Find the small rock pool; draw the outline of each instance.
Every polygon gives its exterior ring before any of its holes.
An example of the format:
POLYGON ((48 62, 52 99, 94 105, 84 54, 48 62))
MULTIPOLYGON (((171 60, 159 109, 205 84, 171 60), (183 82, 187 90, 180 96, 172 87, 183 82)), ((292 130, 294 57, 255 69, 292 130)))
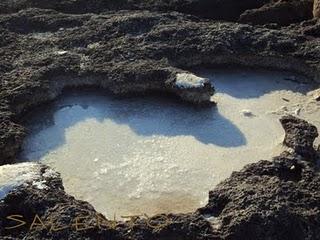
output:
POLYGON ((122 99, 92 90, 67 91, 54 102, 38 109, 24 117, 30 131, 24 143, 20 158, 23 161, 40 161, 52 167, 61 173, 66 191, 79 199, 88 201, 98 210, 108 217, 138 214, 175 213, 190 212, 206 204, 208 193, 216 184, 225 179, 234 171, 239 170, 245 165, 263 159, 268 159, 283 150, 281 144, 284 133, 278 120, 282 115, 289 114, 297 115, 320 127, 320 103, 316 101, 312 95, 313 86, 296 82, 301 77, 282 72, 238 69, 232 70, 220 70, 200 71, 195 75, 210 78, 217 91, 213 99, 219 104, 211 108, 196 108, 165 97, 151 96, 133 97, 122 99))

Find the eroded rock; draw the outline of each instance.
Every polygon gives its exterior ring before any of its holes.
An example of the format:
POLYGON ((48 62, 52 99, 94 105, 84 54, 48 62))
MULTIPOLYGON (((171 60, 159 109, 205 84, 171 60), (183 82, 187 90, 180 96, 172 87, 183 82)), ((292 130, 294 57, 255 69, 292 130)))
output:
POLYGON ((316 156, 316 151, 314 147, 314 140, 318 137, 318 133, 317 128, 313 125, 305 121, 300 119, 293 116, 286 116, 279 119, 285 131, 285 135, 284 144, 288 147, 293 149, 295 153, 296 153, 307 159, 314 159, 316 156))
MULTIPOLYGON (((64 0, 54 1, 22 0, 5 0, 0 2, 0 13, 0 23, 0 164, 14 160, 23 140, 25 129, 18 121, 22 113, 34 106, 55 99, 65 87, 79 87, 96 86, 118 94, 143 93, 147 91, 171 92, 184 99, 195 103, 208 102, 214 88, 206 83, 199 88, 177 88, 175 74, 200 65, 229 65, 233 64, 252 67, 264 67, 293 71, 304 74, 313 80, 320 82, 319 20, 312 20, 291 25, 285 28, 280 26, 309 19, 310 1, 271 1, 267 0, 189 1, 104 1, 64 0), (279 25, 259 27, 236 23, 207 21, 191 16, 168 11, 174 10, 203 17, 237 21, 241 15, 241 21, 257 24, 276 22, 279 25), (127 11, 107 12, 110 10, 131 10, 127 11)), ((245 167, 211 191, 208 205, 197 213, 181 215, 167 215, 173 221, 156 229, 149 227, 145 219, 137 220, 134 226, 124 223, 117 223, 117 228, 91 229, 84 231, 65 230, 56 232, 40 231, 30 231, 27 226, 14 231, 4 229, 9 224, 5 218, 11 214, 21 214, 30 224, 37 214, 47 221, 51 219, 65 225, 80 215, 89 216, 82 221, 88 224, 95 223, 97 213, 89 203, 76 200, 64 192, 61 178, 56 174, 46 176, 49 167, 41 165, 15 165, 3 168, 17 169, 18 174, 10 176, 14 183, 13 188, 6 180, 2 184, 2 198, 0 202, 0 239, 209 239, 319 239, 320 176, 314 164, 305 160, 315 158, 314 150, 311 146, 316 134, 311 125, 293 119, 284 122, 288 132, 285 143, 294 149, 294 153, 285 153, 271 161, 263 161, 245 167), (21 169, 35 175, 15 181, 21 174, 21 169)), ((163 222, 163 216, 157 216, 152 219, 157 223, 163 222)))
POLYGON ((209 203, 203 208, 199 209, 200 214, 206 214, 207 218, 210 219, 214 227, 214 232, 219 232, 224 239, 273 239, 277 240, 290 239, 317 239, 320 233, 320 214, 319 210, 320 198, 320 175, 316 165, 305 158, 301 158, 300 153, 308 156, 313 155, 315 149, 310 149, 314 139, 317 134, 313 126, 302 120, 289 116, 281 119, 281 121, 287 133, 286 139, 289 145, 295 147, 300 154, 285 152, 271 161, 261 161, 247 166, 239 172, 234 172, 231 177, 219 184, 214 190, 209 192, 209 203), (303 142, 302 146, 297 141, 303 142))
POLYGON ((21 164, 0 166, 0 239, 68 239, 72 240, 81 239, 150 239, 213 239, 210 224, 201 216, 197 214, 165 215, 151 216, 147 218, 142 216, 133 218, 127 222, 111 221, 95 211, 93 207, 87 202, 76 200, 64 192, 61 179, 58 173, 44 165, 32 163, 25 163, 21 164))
MULTIPOLYGON (((132 11, 108 12, 101 14, 67 14, 48 9, 33 9, 22 10, 17 13, 0 15, 0 51, 2 57, 0 63, 0 97, 7 111, 0 110, 0 119, 5 119, 0 126, 0 163, 12 162, 22 143, 25 130, 17 121, 22 113, 37 105, 55 99, 65 87, 84 87, 91 86, 103 88, 117 95, 140 94, 154 91, 174 94, 184 100, 196 104, 208 104, 215 89, 208 83, 195 88, 180 88, 175 84, 177 73, 191 73, 185 70, 202 65, 240 65, 250 67, 263 67, 294 71, 301 73, 316 81, 320 79, 320 53, 317 39, 308 37, 312 34, 311 27, 316 27, 315 22, 310 22, 308 26, 303 25, 290 28, 274 30, 235 23, 203 21, 188 15, 176 13, 164 13, 145 11, 132 11), (302 32, 308 28, 309 35, 305 36, 302 32)), ((50 8, 52 2, 39 2, 43 7, 50 8)), ((56 3, 59 8, 66 5, 56 3)), ((72 4, 67 0, 65 4, 72 4)))
MULTIPOLYGON (((43 165, 34 163, 7 165, 0 167, 1 198, 0 203, 0 239, 89 239, 137 239, 141 240, 154 239, 254 239, 273 239, 277 240, 290 239, 317 239, 320 233, 320 175, 315 164, 295 153, 285 152, 271 161, 261 161, 247 166, 239 172, 234 172, 231 177, 219 184, 214 190, 209 192, 209 203, 203 208, 199 209, 196 213, 159 215, 147 218, 140 216, 129 222, 110 221, 96 211, 89 203, 76 200, 64 192, 62 181, 58 173, 43 165), (14 231, 9 228, 18 225, 17 218, 24 222, 23 226, 16 227, 14 231), (38 225, 36 229, 31 223, 35 221, 38 225), (62 229, 51 231, 52 227, 62 229)), ((291 137, 285 136, 294 141, 304 132, 301 136, 306 137, 306 142, 311 142, 315 135, 312 126, 304 121, 290 116, 281 121, 291 137)))
POLYGON ((99 13, 110 10, 118 10, 122 9, 129 10, 139 10, 144 9, 156 11, 175 11, 192 14, 202 17, 214 19, 235 20, 239 17, 241 13, 248 9, 257 8, 270 1, 271 0, 245 0, 241 1, 233 0, 227 0, 223 1, 219 0, 180 0, 176 1, 154 0, 144 1, 146 0, 108 0, 110 1, 98 0, 94 1, 76 0, 72 1, 58 0, 54 2, 47 0, 43 1, 23 0, 18 0, 14 1, 8 0, 3 0, 0 4, 0 13, 7 13, 16 12, 22 9, 29 8, 42 8, 55 10, 68 13, 91 13, 89 12, 99 13))
POLYGON ((274 23, 281 25, 288 25, 292 23, 300 22, 304 20, 312 19, 312 8, 313 4, 312 0, 295 0, 289 1, 283 0, 281 1, 277 1, 269 3, 257 9, 253 9, 245 11, 240 17, 239 20, 241 22, 255 24, 261 24, 259 25, 274 23))

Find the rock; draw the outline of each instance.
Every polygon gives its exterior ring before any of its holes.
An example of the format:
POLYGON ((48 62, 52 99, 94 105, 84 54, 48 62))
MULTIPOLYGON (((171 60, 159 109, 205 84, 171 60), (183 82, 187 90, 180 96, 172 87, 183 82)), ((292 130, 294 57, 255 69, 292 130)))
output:
POLYGON ((241 111, 242 114, 247 117, 254 117, 255 116, 250 110, 246 109, 245 109, 241 111))
MULTIPOLYGON (((0 16, 0 51, 2 55, 0 62, 0 96, 6 111, 0 110, 0 119, 4 119, 0 125, 0 163, 13 162, 25 135, 25 128, 13 120, 20 119, 20 114, 36 105, 55 99, 65 87, 93 86, 105 89, 117 95, 139 94, 156 91, 170 93, 188 102, 203 105, 210 104, 214 89, 208 81, 195 88, 180 88, 176 85, 177 73, 192 73, 184 70, 199 66, 232 65, 240 65, 248 67, 263 67, 297 71, 317 80, 320 69, 320 54, 317 41, 301 34, 308 27, 313 26, 317 22, 309 22, 295 28, 272 29, 228 22, 216 22, 204 21, 191 16, 172 12, 129 11, 79 14, 71 14, 54 11, 49 8, 61 9, 74 4, 81 6, 80 0, 57 2, 52 6, 52 1, 31 1, 27 4, 35 4, 39 7, 48 9, 24 9, 19 12, 0 16), (45 36, 39 39, 38 34, 45 36), (60 55, 55 53, 63 50, 60 55)), ((230 0, 230 4, 247 4, 252 2, 230 0)), ((91 9, 100 1, 87 2, 91 9)), ((76 12, 78 8, 70 9, 76 12)), ((23 9, 23 5, 16 6, 23 9)), ((0 4, 6 4, 5 0, 0 4)))
POLYGON ((314 90, 310 92, 308 92, 308 96, 310 96, 313 100, 318 101, 320 101, 320 89, 315 89, 317 90, 314 90))
POLYGON ((204 87, 205 84, 209 83, 209 80, 204 78, 199 77, 193 74, 187 73, 178 73, 176 77, 176 83, 175 83, 178 88, 186 89, 191 88, 195 88, 204 87))
POLYGON ((175 83, 175 88, 178 90, 175 90, 176 94, 180 96, 183 100, 195 103, 202 104, 210 104, 211 102, 211 97, 214 93, 215 89, 211 85, 209 80, 205 78, 199 77, 193 74, 189 73, 177 73, 175 83))
POLYGON ((291 153, 285 152, 271 161, 262 161, 248 165, 242 170, 234 173, 209 193, 209 203, 204 207, 199 209, 198 212, 205 215, 207 219, 215 219, 215 221, 220 223, 219 228, 216 233, 222 235, 224 239, 276 239, 274 240, 293 239, 301 240, 308 239, 317 239, 320 233, 320 213, 319 209, 320 199, 320 174, 315 164, 296 154, 301 153, 305 155, 312 155, 315 150, 310 148, 316 134, 316 130, 313 126, 302 120, 289 116, 281 118, 281 122, 286 132, 285 142, 288 141, 288 145, 294 147, 298 151, 291 153), (305 142, 306 143, 297 148, 297 141, 305 142), (300 151, 303 147, 304 151, 300 151), (310 150, 309 154, 305 154, 310 150))
POLYGON ((313 13, 314 18, 320 18, 320 1, 318 0, 314 0, 313 13))
MULTIPOLYGON (((207 205, 190 214, 164 214, 146 218, 138 218, 132 222, 121 222, 108 220, 94 209, 89 203, 77 200, 65 193, 60 175, 46 166, 35 163, 26 163, 0 166, 0 175, 0 239, 40 239, 44 240, 55 239, 102 239, 106 237, 117 240, 128 239, 183 239, 187 240, 196 239, 202 240, 221 239, 273 239, 277 240, 290 239, 304 240, 309 238, 316 240, 320 233, 320 174, 315 165, 293 152, 285 152, 271 161, 261 161, 247 166, 242 170, 234 173, 209 193, 209 201, 207 205), (35 230, 32 225, 34 221, 38 224, 39 230, 35 230), (9 228, 21 223, 25 225, 13 229, 9 228), (62 230, 49 231, 58 227, 62 230)), ((286 139, 299 139, 306 136, 306 142, 311 142, 313 138, 313 126, 302 120, 290 116, 280 119, 287 133, 286 139)))
POLYGON ((86 13, 90 12, 99 13, 111 10, 118 10, 122 9, 129 10, 137 10, 146 9, 156 11, 176 11, 213 19, 235 20, 239 17, 241 13, 248 9, 257 8, 270 1, 271 0, 244 0, 240 2, 236 0, 227 0, 223 1, 219 0, 181 0, 177 1, 155 0, 148 1, 138 0, 124 0, 120 1, 112 0, 109 1, 101 0, 92 1, 78 0, 67 1, 63 0, 58 0, 54 2, 47 0, 42 1, 26 0, 18 0, 14 1, 8 0, 4 0, 0 2, 0 13, 10 13, 18 11, 25 8, 42 8, 55 10, 68 13, 86 13))
POLYGON ((245 11, 240 17, 239 20, 240 22, 264 25, 262 24, 276 23, 280 25, 288 25, 292 23, 299 22, 313 18, 312 17, 312 1, 308 0, 293 0, 291 1, 282 0, 268 3, 260 8, 245 11))
POLYGON ((4 199, 11 192, 25 184, 30 184, 34 186, 40 186, 42 190, 43 188, 44 190, 42 179, 41 181, 41 176, 40 169, 38 164, 30 163, 26 163, 15 166, 16 165, 10 165, 0 166, 0 200, 4 199))
MULTIPOLYGON (((139 94, 156 91, 170 93, 194 104, 208 103, 215 89, 206 81, 196 81, 194 87, 182 87, 177 84, 177 73, 184 73, 192 79, 199 79, 187 71, 198 66, 237 66, 271 68, 302 73, 316 81, 320 80, 319 20, 310 20, 310 1, 230 0, 194 0, 168 1, 158 0, 144 1, 136 0, 112 1, 98 0, 94 1, 76 0, 1 0, 0 5, 0 110, 0 164, 15 162, 15 158, 21 147, 26 131, 19 119, 23 113, 38 105, 55 99, 65 87, 99 87, 118 95, 139 94), (200 17, 229 20, 229 22, 204 20, 200 17), (67 53, 56 54, 59 49, 67 53), (271 22, 278 23, 255 26, 271 22), (238 18, 242 22, 252 25, 238 23, 238 18)), ((116 228, 92 229, 85 231, 63 230, 59 232, 31 231, 26 227, 13 231, 7 231, 8 215, 22 213, 30 224, 36 213, 46 221, 50 219, 65 225, 78 216, 89 216, 83 221, 87 224, 97 224, 97 217, 104 219, 89 203, 77 200, 65 193, 60 176, 44 165, 22 165, 2 166, 8 172, 14 173, 2 183, 0 206, 0 239, 140 239, 292 239, 319 239, 320 176, 313 163, 316 156, 312 144, 317 134, 313 126, 301 120, 290 117, 281 121, 286 130, 285 144, 294 150, 290 153, 285 153, 271 161, 262 161, 245 167, 242 171, 233 173, 231 177, 211 191, 208 205, 194 214, 172 214, 156 216, 152 220, 162 226, 156 229, 150 228, 145 219, 136 220, 134 227, 118 222, 116 228), (164 216, 170 220, 169 224, 161 225, 164 216)))
POLYGON ((299 160, 298 156, 285 154, 275 158, 272 162, 266 161, 261 161, 247 166, 239 172, 234 172, 231 177, 219 184, 214 190, 209 192, 209 203, 203 208, 199 209, 199 212, 208 216, 214 216, 221 224, 218 232, 226 239, 272 239, 276 240, 291 239, 303 240, 308 239, 317 239, 320 233, 320 226, 318 206, 320 203, 320 174, 314 167, 307 162, 299 160))
POLYGON ((305 121, 295 117, 291 116, 286 116, 279 119, 285 131, 285 138, 283 143, 288 147, 293 149, 296 153, 309 160, 314 160, 317 154, 313 144, 315 140, 318 136, 317 128, 313 125, 305 121))
POLYGON ((39 239, 43 240, 56 239, 68 239, 72 240, 83 239, 113 239, 117 240, 126 239, 139 239, 143 240, 152 239, 176 239, 178 235, 182 239, 212 239, 210 223, 205 220, 202 216, 195 214, 160 215, 147 218, 143 218, 135 220, 134 227, 132 222, 126 222, 109 221, 102 215, 94 210, 94 209, 89 203, 77 200, 65 193, 60 176, 60 175, 53 170, 43 165, 34 163, 21 163, 23 164, 6 165, 0 167, 0 195, 0 239, 39 239), (32 224, 33 220, 37 223, 38 231, 32 224), (11 228, 22 223, 23 225, 19 227, 11 228))

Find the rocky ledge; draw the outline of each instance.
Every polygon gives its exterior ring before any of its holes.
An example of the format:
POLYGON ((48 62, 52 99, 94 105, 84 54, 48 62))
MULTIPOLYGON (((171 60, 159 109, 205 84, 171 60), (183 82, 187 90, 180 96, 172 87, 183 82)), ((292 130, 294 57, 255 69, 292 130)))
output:
MULTIPOLYGON (((0 14, 0 102, 0 164, 15 162, 15 157, 21 146, 26 130, 19 121, 21 115, 34 106, 55 99, 65 87, 99 87, 118 95, 139 94, 154 92, 172 94, 185 101, 195 104, 208 105, 215 89, 206 79, 202 79, 192 74, 191 69, 199 66, 234 65, 270 68, 290 71, 306 75, 312 81, 319 82, 320 76, 319 20, 308 20, 285 26, 275 24, 259 26, 233 22, 214 21, 176 12, 165 12, 141 10, 120 10, 116 12, 107 6, 98 13, 87 12, 80 14, 59 12, 65 4, 77 4, 81 1, 61 1, 51 5, 52 1, 2 1, 3 9, 7 9, 6 14, 0 14)), ((245 5, 241 8, 244 12, 249 6, 245 5)))
POLYGON ((214 190, 209 193, 209 201, 207 205, 194 213, 186 214, 174 214, 151 216, 133 216, 125 222, 111 220, 96 212, 89 203, 77 200, 65 193, 61 179, 58 173, 43 165, 34 163, 25 163, 0 166, 0 239, 130 239, 142 240, 157 239, 272 239, 276 240, 295 239, 317 239, 320 233, 320 175, 317 164, 320 155, 312 146, 315 139, 318 135, 316 128, 307 122, 288 115, 280 120, 286 132, 284 143, 289 149, 271 161, 262 161, 246 166, 242 171, 233 173, 231 177, 219 184, 214 190))

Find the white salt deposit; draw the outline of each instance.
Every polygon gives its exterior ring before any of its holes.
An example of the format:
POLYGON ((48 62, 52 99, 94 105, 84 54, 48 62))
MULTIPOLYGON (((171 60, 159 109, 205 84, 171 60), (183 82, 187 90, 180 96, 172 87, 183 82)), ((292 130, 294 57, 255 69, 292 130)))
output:
POLYGON ((209 80, 204 78, 196 76, 196 75, 188 73, 178 73, 176 77, 176 85, 180 88, 192 88, 201 87, 209 80))
POLYGON ((21 163, 23 164, 11 165, 6 165, 0 166, 0 200, 4 198, 11 191, 15 188, 27 183, 28 182, 35 185, 35 186, 39 186, 42 184, 36 181, 39 177, 40 172, 39 171, 39 165, 34 163, 21 163))
MULTIPOLYGON (((284 133, 278 120, 283 114, 294 114, 299 107, 299 116, 320 127, 320 103, 305 94, 312 89, 307 85, 285 80, 293 75, 277 72, 233 70, 234 71, 217 70, 197 73, 200 79, 211 79, 217 92, 213 99, 218 103, 217 107, 204 109, 195 108, 178 103, 171 99, 152 97, 121 99, 106 96, 96 92, 73 92, 66 94, 46 109, 40 109, 38 113, 28 118, 31 132, 25 142, 21 158, 27 160, 39 160, 55 169, 62 174, 66 191, 78 198, 92 203, 98 211, 105 213, 109 217, 143 213, 152 214, 164 212, 185 212, 192 211, 206 203, 209 190, 236 170, 240 170, 244 165, 263 159, 269 159, 282 150, 281 145, 284 133), (246 117, 250 111, 255 117, 246 117)), ((189 88, 189 76, 180 76, 177 84, 189 88)), ((203 84, 202 80, 192 81, 192 85, 203 84)))

